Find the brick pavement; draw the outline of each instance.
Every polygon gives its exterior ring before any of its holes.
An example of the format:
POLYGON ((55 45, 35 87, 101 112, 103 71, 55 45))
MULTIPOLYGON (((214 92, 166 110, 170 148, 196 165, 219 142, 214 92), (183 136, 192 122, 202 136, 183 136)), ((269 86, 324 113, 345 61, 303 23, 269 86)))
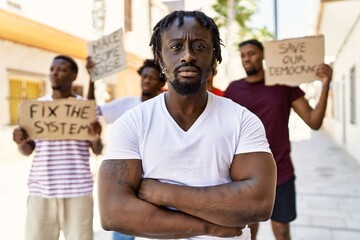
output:
MULTIPOLYGON (((298 218, 291 224, 292 240, 360 240, 360 166, 358 162, 350 156, 337 144, 333 141, 322 131, 312 131, 303 126, 292 132, 292 155, 295 169, 296 179, 297 204, 298 218)), ((274 240, 269 222, 260 224, 260 228, 258 240, 274 240)))

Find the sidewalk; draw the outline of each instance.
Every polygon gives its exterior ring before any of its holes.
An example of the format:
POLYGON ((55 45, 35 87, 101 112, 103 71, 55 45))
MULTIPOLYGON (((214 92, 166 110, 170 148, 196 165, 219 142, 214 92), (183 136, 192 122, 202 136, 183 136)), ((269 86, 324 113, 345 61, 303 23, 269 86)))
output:
MULTIPOLYGON (((24 230, 26 211, 26 205, 28 189, 27 186, 27 180, 32 158, 23 156, 17 151, 17 146, 12 140, 12 131, 13 127, 3 126, 0 125, 0 240, 24 240, 24 230)), ((96 192, 96 181, 94 187, 94 240, 111 240, 111 233, 103 230, 100 224, 96 192)), ((96 172, 102 159, 92 156, 91 163, 91 168, 95 178, 96 178, 96 172)), ((65 238, 60 237, 60 240, 65 238)))
MULTIPOLYGON (((322 131, 312 131, 302 128, 292 132, 292 153, 296 174, 297 200, 298 218, 291 224, 292 240, 360 240, 360 165, 348 155, 322 131)), ((17 240, 24 239, 23 229, 25 220, 27 189, 26 183, 31 159, 20 155, 12 141, 12 128, 0 126, 0 230, 0 239, 8 240, 12 239, 17 240)), ((94 224, 95 240, 111 240, 111 234, 101 229, 97 206, 96 187, 94 196, 95 204, 95 211, 94 224)), ((258 240, 274 240, 269 221, 260 225, 258 240)), ((100 163, 100 159, 94 158, 91 163, 95 173, 100 163)))
MULTIPOLYGON (((360 165, 327 136, 323 131, 314 131, 304 128, 292 133, 292 154, 295 170, 296 177, 297 207, 298 217, 291 225, 292 240, 360 240, 360 165)), ((271 229, 270 222, 261 223, 260 227, 258 240, 274 240, 271 229)))

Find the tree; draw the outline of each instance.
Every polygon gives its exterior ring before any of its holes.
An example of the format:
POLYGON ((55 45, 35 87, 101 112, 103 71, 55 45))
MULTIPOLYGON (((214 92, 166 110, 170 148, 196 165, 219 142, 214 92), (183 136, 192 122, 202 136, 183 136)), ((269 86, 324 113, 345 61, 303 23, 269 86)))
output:
POLYGON ((256 38, 260 40, 260 41, 272 39, 274 35, 265 27, 259 28, 251 25, 251 17, 257 12, 258 8, 258 0, 231 0, 233 3, 233 9, 227 9, 229 8, 228 1, 230 0, 216 0, 216 2, 211 6, 218 15, 213 19, 220 29, 221 28, 229 26, 228 24, 229 14, 231 10, 233 10, 233 21, 238 25, 239 29, 238 35, 239 41, 250 38, 256 38))

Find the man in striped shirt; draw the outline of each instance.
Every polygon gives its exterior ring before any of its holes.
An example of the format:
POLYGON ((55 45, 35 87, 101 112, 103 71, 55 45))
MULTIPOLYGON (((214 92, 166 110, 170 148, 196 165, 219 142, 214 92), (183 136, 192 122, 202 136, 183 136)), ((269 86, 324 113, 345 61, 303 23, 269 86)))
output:
MULTIPOLYGON (((19 127, 13 130, 13 139, 21 153, 29 157, 34 151, 34 156, 28 180, 29 192, 27 207, 27 211, 25 239, 30 240, 57 240, 61 230, 67 240, 93 240, 93 199, 92 195, 93 187, 93 180, 90 168, 89 161, 90 155, 89 148, 91 148, 94 154, 100 154, 102 150, 102 142, 100 137, 101 131, 101 125, 96 121, 90 125, 90 134, 94 135, 95 139, 91 141, 85 140, 34 140, 29 138, 25 130, 19 127)), ((71 98, 82 99, 82 97, 72 92, 72 83, 76 80, 78 69, 76 62, 72 58, 63 55, 59 55, 53 59, 50 69, 50 78, 52 89, 52 93, 37 99, 40 101, 46 101, 58 99, 71 98)))

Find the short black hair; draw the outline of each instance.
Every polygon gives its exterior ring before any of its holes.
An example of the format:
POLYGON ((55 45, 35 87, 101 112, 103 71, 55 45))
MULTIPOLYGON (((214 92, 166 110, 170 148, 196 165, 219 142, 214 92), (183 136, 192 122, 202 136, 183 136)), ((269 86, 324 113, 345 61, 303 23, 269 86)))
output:
POLYGON ((159 58, 161 50, 161 35, 177 18, 179 21, 178 27, 181 27, 183 25, 185 17, 190 17, 195 19, 200 22, 200 24, 207 28, 210 32, 212 37, 214 53, 215 58, 220 64, 222 60, 221 51, 221 45, 223 45, 218 28, 213 19, 209 17, 202 12, 198 11, 174 11, 166 16, 161 20, 157 23, 153 29, 153 32, 149 46, 152 46, 153 53, 155 57, 155 61, 159 62, 159 58))
POLYGON ((65 55, 59 55, 53 58, 55 59, 52 60, 61 59, 70 63, 71 70, 72 70, 76 73, 78 73, 78 66, 76 62, 70 57, 65 55))
POLYGON ((250 44, 257 46, 262 52, 264 49, 263 44, 259 41, 256 39, 251 39, 249 40, 243 41, 238 45, 239 47, 240 48, 245 45, 250 44))
POLYGON ((161 72, 161 68, 160 66, 155 60, 151 59, 145 59, 142 66, 137 70, 138 74, 141 75, 143 70, 143 69, 148 67, 153 68, 159 71, 159 77, 162 82, 166 82, 166 78, 165 78, 164 74, 161 74, 162 70, 161 72))

